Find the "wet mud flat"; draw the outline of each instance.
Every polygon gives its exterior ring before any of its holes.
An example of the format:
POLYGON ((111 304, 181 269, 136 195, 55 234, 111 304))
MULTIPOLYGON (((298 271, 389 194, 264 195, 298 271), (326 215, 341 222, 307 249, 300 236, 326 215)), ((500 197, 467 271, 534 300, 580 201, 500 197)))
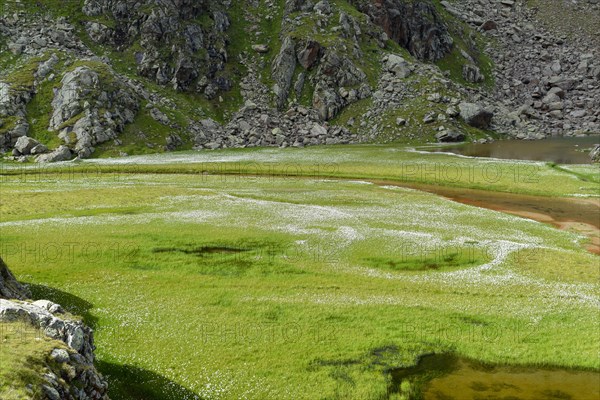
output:
POLYGON ((591 252, 600 255, 600 198, 557 198, 473 189, 455 188, 435 185, 417 184, 400 184, 384 181, 374 181, 374 183, 407 187, 432 193, 460 203, 499 211, 550 224, 560 229, 572 231, 587 236, 589 240, 585 247, 591 252))

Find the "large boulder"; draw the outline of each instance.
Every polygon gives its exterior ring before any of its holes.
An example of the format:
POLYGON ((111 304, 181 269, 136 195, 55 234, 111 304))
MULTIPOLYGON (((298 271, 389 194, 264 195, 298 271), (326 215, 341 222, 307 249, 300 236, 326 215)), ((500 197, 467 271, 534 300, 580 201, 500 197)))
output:
POLYGON ((45 145, 41 144, 37 144, 37 145, 33 147, 30 151, 30 154, 33 155, 37 155, 42 154, 48 152, 48 148, 45 145))
POLYGON ((17 140, 14 147, 19 153, 23 155, 27 155, 30 154, 31 150, 35 147, 39 145, 39 142, 32 138, 26 136, 22 136, 17 139, 17 140))
POLYGON ((481 129, 486 129, 490 127, 491 121, 493 117, 493 113, 478 105, 473 103, 459 103, 460 114, 461 118, 468 124, 474 127, 481 129))
POLYGON ((391 72, 395 75, 400 78, 405 78, 409 76, 412 72, 408 63, 405 59, 399 56, 394 54, 390 54, 384 59, 385 63, 385 67, 387 71, 391 72))
POLYGON ((36 158, 36 162, 41 163, 49 163, 54 162, 67 161, 73 158, 73 155, 71 151, 67 146, 62 145, 50 153, 41 155, 36 158))
POLYGON ((465 134, 461 132, 455 131, 449 131, 445 130, 436 134, 436 139, 440 142, 460 142, 464 141, 465 137, 465 134))
POLYGON ((22 137, 27 135, 29 131, 29 125, 24 119, 20 119, 20 120, 16 122, 14 128, 13 128, 8 132, 12 141, 15 143, 18 138, 22 137))
POLYGON ((562 89, 566 91, 568 91, 574 88, 577 83, 578 82, 574 79, 563 76, 552 76, 548 81, 548 86, 552 88, 557 87, 562 89))
POLYGON ((297 55, 298 61, 303 68, 308 69, 314 66, 319 59, 323 53, 321 45, 318 42, 310 40, 312 41, 308 41, 302 46, 297 55))
POLYGON ((478 67, 473 64, 468 63, 463 66, 462 71, 463 77, 467 82, 476 83, 482 82, 485 78, 478 67))

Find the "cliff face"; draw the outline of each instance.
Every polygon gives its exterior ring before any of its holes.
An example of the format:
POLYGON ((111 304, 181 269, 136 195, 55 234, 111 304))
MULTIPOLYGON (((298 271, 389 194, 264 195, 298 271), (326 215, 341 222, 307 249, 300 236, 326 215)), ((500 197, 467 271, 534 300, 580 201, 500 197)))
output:
MULTIPOLYGON (((44 335, 55 340, 55 347, 41 359, 32 359, 19 364, 24 365, 28 363, 42 365, 42 374, 36 387, 30 381, 27 388, 32 398, 43 398, 52 400, 65 399, 108 399, 107 393, 108 385, 104 379, 94 368, 94 342, 92 329, 65 312, 60 305, 45 300, 31 301, 26 299, 31 295, 27 288, 18 283, 4 262, 0 258, 0 323, 8 332, 14 324, 24 323, 44 335)), ((15 388, 10 386, 6 389, 21 392, 23 388, 15 388)), ((8 365, 12 364, 12 360, 3 360, 8 365)), ((37 340, 34 336, 26 340, 37 340)), ((11 346, 10 341, 3 345, 11 346)), ((26 353, 18 356, 27 357, 26 353)))
POLYGON ((218 73, 224 70, 227 59, 227 38, 225 34, 230 24, 229 18, 218 2, 186 0, 178 0, 170 2, 157 2, 151 5, 143 1, 116 2, 111 0, 86 0, 82 8, 84 15, 94 19, 84 23, 85 29, 90 38, 96 43, 116 48, 118 51, 134 53, 138 73, 161 85, 168 85, 177 90, 201 90, 207 97, 212 98, 220 91, 231 89, 231 82, 218 73))
POLYGON ((380 26, 390 39, 396 42, 409 51, 412 55, 420 60, 433 61, 438 61, 451 52, 454 41, 442 17, 431 1, 422 0, 418 1, 396 0, 374 0, 365 2, 364 0, 353 0, 352 2, 363 12, 370 16, 375 23, 380 26))
POLYGON ((600 16, 600 3, 588 0, 562 5, 581 16, 579 26, 591 21, 587 30, 575 25, 574 18, 552 19, 549 25, 539 21, 552 6, 536 1, 537 9, 528 8, 526 1, 464 0, 451 2, 435 0, 256 0, 200 1, 84 0, 57 2, 20 1, 0 3, 0 148, 16 160, 60 161, 77 157, 116 156, 187 149, 268 146, 302 146, 319 144, 400 141, 419 142, 435 140, 439 132, 453 132, 469 140, 508 136, 522 138, 600 131, 600 64, 596 37, 584 33, 594 31, 600 16), (495 114, 485 130, 472 127, 455 112, 461 102, 475 103, 495 114), (392 72, 388 64, 399 57, 404 61, 394 63, 392 72), (560 32, 579 32, 571 37, 560 32))

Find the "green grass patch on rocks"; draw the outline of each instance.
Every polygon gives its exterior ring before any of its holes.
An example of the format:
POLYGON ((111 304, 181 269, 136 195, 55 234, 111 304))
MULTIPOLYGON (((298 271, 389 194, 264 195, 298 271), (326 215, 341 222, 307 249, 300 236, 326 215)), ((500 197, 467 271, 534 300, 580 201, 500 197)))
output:
POLYGON ((0 397, 4 400, 19 400, 25 398, 42 398, 41 387, 43 380, 42 375, 45 369, 48 357, 54 348, 64 348, 64 343, 51 339, 38 329, 22 322, 0 322, 0 397))

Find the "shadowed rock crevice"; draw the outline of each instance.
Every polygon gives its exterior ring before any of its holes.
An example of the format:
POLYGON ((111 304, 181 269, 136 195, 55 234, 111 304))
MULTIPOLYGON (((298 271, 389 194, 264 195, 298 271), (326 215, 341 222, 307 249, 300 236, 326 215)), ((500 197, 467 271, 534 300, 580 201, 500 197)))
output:
POLYGON ((31 293, 27 287, 18 282, 14 276, 8 268, 4 261, 0 257, 0 298, 11 299, 18 299, 23 300, 27 298, 31 297, 31 293))

